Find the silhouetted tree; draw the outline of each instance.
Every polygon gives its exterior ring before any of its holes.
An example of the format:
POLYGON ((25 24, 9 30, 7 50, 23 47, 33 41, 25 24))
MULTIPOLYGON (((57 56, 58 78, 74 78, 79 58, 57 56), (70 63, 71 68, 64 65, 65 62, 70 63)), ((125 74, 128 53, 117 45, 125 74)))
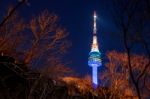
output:
POLYGON ((22 0, 18 2, 9 12, 2 20, 0 24, 0 30, 7 21, 8 19, 9 21, 9 18, 13 16, 13 15, 19 7, 27 1, 28 0, 22 0))
POLYGON ((150 30, 147 28, 149 25, 150 18, 148 17, 149 13, 149 8, 148 10, 149 5, 149 1, 147 0, 124 0, 126 1, 120 0, 114 0, 112 1, 114 10, 111 10, 113 14, 115 22, 119 32, 118 34, 122 33, 121 37, 123 40, 124 49, 125 49, 127 55, 128 69, 132 82, 135 88, 139 99, 141 99, 142 98, 141 93, 142 93, 139 87, 139 85, 147 71, 149 67, 150 63, 150 57, 149 42, 148 38, 149 36, 149 32, 150 30), (145 56, 147 56, 149 60, 147 64, 140 66, 144 67, 136 76, 135 78, 134 73, 134 69, 131 64, 132 59, 131 55, 136 52, 137 52, 145 54, 145 56), (138 48, 138 52, 137 50, 138 48))
MULTIPOLYGON (((72 73, 72 70, 65 65, 67 64, 64 60, 62 61, 63 56, 67 51, 68 47, 70 47, 70 43, 66 40, 66 38, 68 34, 65 29, 58 24, 58 16, 54 14, 49 13, 48 10, 43 11, 40 15, 36 16, 35 16, 28 22, 24 22, 23 18, 19 16, 19 14, 15 10, 27 0, 24 0, 20 1, 18 5, 17 5, 13 8, 8 9, 8 12, 6 16, 2 22, 0 26, 0 51, 2 55, 6 56, 14 57, 16 66, 23 65, 29 68, 29 71, 25 72, 25 78, 28 84, 24 86, 27 87, 26 97, 23 98, 31 99, 35 98, 35 99, 39 98, 42 99, 46 97, 51 94, 58 82, 57 82, 59 78, 65 76, 65 74, 72 73), (34 67, 38 70, 36 71, 32 70, 33 66, 34 67), (39 94, 36 97, 35 94, 39 94)), ((5 92, 8 97, 10 93, 5 92)), ((17 95, 17 91, 14 90, 14 94, 16 92, 17 95)), ((20 91, 21 89, 23 87, 20 87, 20 91)))

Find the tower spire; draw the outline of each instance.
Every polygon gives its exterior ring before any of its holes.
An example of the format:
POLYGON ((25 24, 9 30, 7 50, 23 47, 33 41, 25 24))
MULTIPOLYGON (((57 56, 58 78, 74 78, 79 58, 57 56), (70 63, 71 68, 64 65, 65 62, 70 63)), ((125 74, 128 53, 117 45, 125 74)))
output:
POLYGON ((96 11, 94 11, 93 18, 94 19, 93 22, 94 20, 93 25, 93 38, 92 47, 91 51, 98 51, 99 52, 97 40, 97 34, 96 36, 97 32, 96 21, 97 18, 96 11))
POLYGON ((93 27, 93 39, 92 46, 91 50, 89 54, 88 64, 91 68, 92 66, 92 80, 94 87, 95 88, 96 88, 98 84, 97 75, 97 68, 102 65, 101 60, 101 53, 99 51, 97 39, 97 35, 95 34, 97 34, 96 21, 97 16, 95 11, 94 10, 93 20, 94 18, 93 27))
POLYGON ((96 17, 97 19, 96 11, 94 11, 93 18, 94 18, 93 27, 93 34, 96 34, 97 30, 96 25, 96 17))

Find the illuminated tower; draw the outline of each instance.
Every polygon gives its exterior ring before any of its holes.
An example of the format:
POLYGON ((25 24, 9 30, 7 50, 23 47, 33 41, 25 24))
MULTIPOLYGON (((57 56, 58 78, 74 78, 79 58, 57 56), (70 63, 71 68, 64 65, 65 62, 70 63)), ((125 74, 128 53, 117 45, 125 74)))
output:
POLYGON ((97 87, 98 83, 97 76, 97 68, 102 65, 101 58, 101 54, 98 47, 97 37, 96 32, 97 34, 96 21, 96 17, 97 19, 96 12, 94 12, 93 19, 94 17, 93 30, 93 39, 92 46, 90 47, 92 47, 90 52, 89 55, 88 64, 91 68, 92 66, 92 80, 94 87, 97 87))

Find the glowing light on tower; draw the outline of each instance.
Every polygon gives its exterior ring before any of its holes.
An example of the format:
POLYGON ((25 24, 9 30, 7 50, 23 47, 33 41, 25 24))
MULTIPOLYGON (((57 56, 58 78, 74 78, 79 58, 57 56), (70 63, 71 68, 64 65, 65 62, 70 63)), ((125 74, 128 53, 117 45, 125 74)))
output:
POLYGON ((94 10, 94 15, 93 16, 94 20, 93 27, 93 39, 92 46, 91 50, 89 54, 88 64, 91 68, 92 66, 92 80, 94 87, 97 87, 98 83, 97 76, 97 68, 102 65, 101 58, 101 54, 98 47, 97 37, 96 32, 97 34, 96 21, 96 17, 97 19, 96 13, 94 10))

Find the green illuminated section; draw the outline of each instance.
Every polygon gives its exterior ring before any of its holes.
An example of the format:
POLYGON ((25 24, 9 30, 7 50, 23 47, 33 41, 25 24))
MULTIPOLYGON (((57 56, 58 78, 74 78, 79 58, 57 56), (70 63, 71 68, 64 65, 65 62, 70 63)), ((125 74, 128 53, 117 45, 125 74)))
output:
POLYGON ((103 63, 100 62, 102 61, 100 57, 101 57, 101 53, 99 52, 90 52, 89 54, 90 56, 88 60, 89 60, 88 63, 89 66, 99 66, 103 63))

